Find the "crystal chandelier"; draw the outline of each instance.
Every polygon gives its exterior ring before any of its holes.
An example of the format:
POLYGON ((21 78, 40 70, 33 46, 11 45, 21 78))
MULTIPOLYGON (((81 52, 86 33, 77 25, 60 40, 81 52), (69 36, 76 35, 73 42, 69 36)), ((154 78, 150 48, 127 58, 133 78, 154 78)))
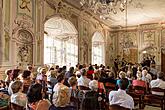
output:
POLYGON ((125 9, 127 3, 128 4, 132 3, 133 0, 80 0, 80 2, 81 6, 91 9, 93 11, 95 12, 93 13, 104 14, 102 15, 107 14, 111 14, 109 13, 117 14, 117 12, 119 9, 122 13, 125 9))

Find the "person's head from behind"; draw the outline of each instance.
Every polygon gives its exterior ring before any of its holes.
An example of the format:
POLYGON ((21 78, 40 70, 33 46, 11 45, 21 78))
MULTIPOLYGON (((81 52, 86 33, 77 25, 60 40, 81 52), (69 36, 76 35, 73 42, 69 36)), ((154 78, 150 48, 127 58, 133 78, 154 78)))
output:
POLYGON ((157 74, 157 78, 162 79, 164 78, 164 73, 162 72, 158 72, 157 74))
POLYGON ((12 69, 12 74, 11 79, 13 80, 17 79, 18 75, 19 75, 20 69, 14 69, 13 71, 12 69))
POLYGON ((64 75, 63 74, 59 74, 57 77, 57 82, 59 83, 63 83, 64 81, 64 75))
POLYGON ((142 73, 139 71, 137 71, 136 77, 137 75, 137 80, 142 80, 142 73))
POLYGON ((142 76, 145 77, 147 75, 148 71, 146 70, 142 70, 142 76))
POLYGON ((46 69, 45 68, 41 68, 40 73, 44 75, 46 74, 46 69))
POLYGON ((82 68, 80 72, 82 76, 86 76, 87 74, 86 69, 83 68, 83 70, 82 68))
POLYGON ((69 70, 70 73, 73 73, 74 71, 74 67, 70 67, 69 70))
POLYGON ((13 82, 11 86, 12 92, 15 93, 16 93, 23 90, 23 83, 21 81, 17 80, 13 82))
POLYGON ((57 76, 57 72, 53 70, 52 70, 48 72, 50 73, 49 74, 51 78, 56 78, 57 76))
POLYGON ((27 98, 29 103, 38 102, 40 100, 42 100, 42 85, 38 83, 34 84, 30 86, 28 91, 27 94, 27 98))
POLYGON ((12 70, 11 69, 7 69, 6 71, 5 69, 5 73, 7 76, 11 76, 12 70))
POLYGON ((69 78, 68 81, 69 85, 72 87, 77 85, 77 80, 75 76, 73 76, 69 78))
POLYGON ((91 81, 89 84, 89 88, 93 91, 97 91, 98 89, 98 82, 95 80, 91 81))
POLYGON ((124 71, 120 71, 119 74, 119 78, 122 79, 126 77, 126 73, 124 71))
POLYGON ((37 71, 39 74, 40 72, 42 68, 43 67, 39 67, 38 66, 37 71))
POLYGON ((88 69, 89 70, 94 70, 93 66, 91 64, 88 69))
POLYGON ((81 70, 83 67, 83 65, 79 65, 78 69, 81 70))
POLYGON ((22 74, 22 77, 23 79, 30 78, 31 73, 32 72, 28 70, 24 70, 22 74))
POLYGON ((27 71, 28 70, 32 72, 33 71, 33 67, 30 65, 28 65, 27 67, 27 71))
POLYGON ((122 78, 124 79, 120 79, 118 85, 121 90, 126 90, 128 88, 129 82, 127 78, 122 78))

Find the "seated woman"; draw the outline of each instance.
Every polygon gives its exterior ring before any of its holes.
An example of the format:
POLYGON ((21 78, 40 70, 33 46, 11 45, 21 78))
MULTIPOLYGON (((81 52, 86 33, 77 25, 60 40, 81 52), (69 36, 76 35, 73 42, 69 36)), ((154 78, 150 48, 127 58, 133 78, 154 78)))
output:
POLYGON ((22 81, 24 85, 30 85, 31 83, 31 79, 30 78, 31 72, 27 70, 24 70, 22 74, 22 80, 20 81, 22 81))
POLYGON ((62 110, 67 109, 68 106, 70 102, 70 94, 69 87, 68 87, 63 84, 64 82, 64 76, 65 75, 61 74, 57 76, 57 79, 58 83, 54 86, 53 91, 54 91, 53 98, 53 103, 56 109, 58 110, 62 110))
POLYGON ((30 76, 31 72, 27 70, 24 70, 22 74, 22 79, 21 80, 23 83, 23 93, 27 93, 28 89, 32 82, 30 76))
POLYGON ((17 80, 13 82, 11 86, 12 92, 13 92, 11 96, 11 103, 13 103, 23 107, 25 107, 27 102, 26 94, 22 93, 23 87, 23 83, 20 81, 17 80))
POLYGON ((93 80, 89 82, 89 88, 92 89, 91 87, 95 88, 95 91, 98 91, 100 93, 106 92, 104 85, 102 82, 98 81, 98 77, 94 75, 94 76, 93 80))
MULTIPOLYGON (((146 88, 146 92, 147 90, 147 82, 142 80, 142 74, 139 72, 138 71, 136 77, 137 75, 137 79, 132 81, 132 85, 133 87, 138 86, 146 88)), ((140 93, 144 94, 144 90, 137 90, 134 92, 139 93, 140 93)))
POLYGON ((12 70, 11 69, 7 69, 5 72, 6 76, 5 81, 6 82, 10 83, 11 82, 12 70))
POLYGON ((71 97, 70 100, 70 106, 71 106, 75 107, 76 108, 72 110, 77 110, 79 106, 78 104, 79 104, 78 96, 79 90, 77 88, 77 80, 75 76, 73 76, 69 78, 68 81, 68 82, 70 86, 71 97))
POLYGON ((42 91, 43 93, 42 85, 37 83, 38 84, 35 84, 31 85, 27 93, 28 104, 27 105, 27 110, 49 110, 50 105, 51 105, 49 101, 44 99, 43 100, 43 96, 42 91))

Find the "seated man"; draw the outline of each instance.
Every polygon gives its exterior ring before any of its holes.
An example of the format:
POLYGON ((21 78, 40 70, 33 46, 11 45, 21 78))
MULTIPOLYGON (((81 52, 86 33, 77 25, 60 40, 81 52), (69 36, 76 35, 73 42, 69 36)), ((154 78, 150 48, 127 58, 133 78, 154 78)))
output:
POLYGON ((81 69, 81 77, 77 80, 78 84, 78 86, 82 86, 89 87, 90 78, 89 80, 87 77, 87 73, 85 69, 81 69))
POLYGON ((134 102, 132 97, 126 93, 126 90, 129 84, 129 83, 128 79, 124 78, 122 79, 120 79, 118 84, 119 88, 118 91, 111 91, 109 94, 109 101, 110 105, 117 104, 115 105, 119 105, 126 108, 133 109, 134 107, 134 102))
MULTIPOLYGON (((157 75, 157 79, 156 80, 152 80, 150 83, 150 87, 152 88, 157 87, 163 89, 165 89, 165 81, 163 81, 164 75, 164 73, 162 72, 158 72, 157 75)), ((164 93, 160 92, 152 92, 152 94, 160 95, 164 95, 164 93)))

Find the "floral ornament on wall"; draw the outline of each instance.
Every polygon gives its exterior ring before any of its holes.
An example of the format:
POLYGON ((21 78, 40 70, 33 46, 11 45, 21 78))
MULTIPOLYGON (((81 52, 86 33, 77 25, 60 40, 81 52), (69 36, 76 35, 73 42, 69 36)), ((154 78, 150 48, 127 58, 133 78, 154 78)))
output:
POLYGON ((30 0, 21 0, 21 4, 18 6, 22 9, 27 9, 30 13, 30 9, 28 5, 30 4, 30 0))
POLYGON ((18 56, 19 60, 22 62, 28 62, 28 57, 30 56, 29 53, 28 46, 26 45, 21 46, 23 47, 19 47, 18 56))

